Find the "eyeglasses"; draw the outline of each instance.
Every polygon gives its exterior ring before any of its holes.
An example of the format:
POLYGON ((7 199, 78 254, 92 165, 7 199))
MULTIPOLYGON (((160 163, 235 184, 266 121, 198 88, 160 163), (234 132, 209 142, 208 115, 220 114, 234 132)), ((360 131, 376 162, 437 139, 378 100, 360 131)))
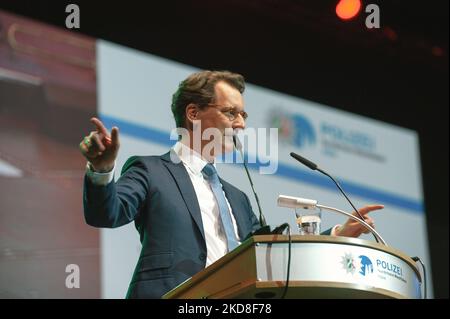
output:
MULTIPOLYGON (((244 121, 246 121, 248 117, 248 113, 244 111, 237 111, 232 107, 226 107, 223 109, 217 109, 226 116, 230 121, 234 121, 240 114, 244 121)), ((223 106, 215 104, 208 104, 205 106, 219 107, 223 107, 223 106)))

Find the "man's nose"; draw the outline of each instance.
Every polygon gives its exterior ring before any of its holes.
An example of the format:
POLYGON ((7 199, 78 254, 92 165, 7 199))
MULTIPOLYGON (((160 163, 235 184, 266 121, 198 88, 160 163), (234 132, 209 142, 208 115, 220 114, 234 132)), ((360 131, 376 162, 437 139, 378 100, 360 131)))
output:
POLYGON ((234 130, 239 129, 245 129, 245 122, 242 116, 240 115, 238 115, 233 122, 232 126, 234 130))

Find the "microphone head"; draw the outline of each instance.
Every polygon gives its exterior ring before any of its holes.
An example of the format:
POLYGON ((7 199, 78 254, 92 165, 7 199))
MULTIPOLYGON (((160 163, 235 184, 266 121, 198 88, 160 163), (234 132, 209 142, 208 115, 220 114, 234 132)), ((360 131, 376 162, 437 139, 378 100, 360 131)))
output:
POLYGON ((300 162, 306 166, 313 170, 316 170, 317 168, 317 164, 316 164, 301 156, 293 152, 290 153, 291 157, 292 157, 300 162))
POLYGON ((316 200, 302 198, 283 195, 279 195, 277 201, 278 206, 283 207, 293 208, 314 209, 316 208, 317 202, 316 200))

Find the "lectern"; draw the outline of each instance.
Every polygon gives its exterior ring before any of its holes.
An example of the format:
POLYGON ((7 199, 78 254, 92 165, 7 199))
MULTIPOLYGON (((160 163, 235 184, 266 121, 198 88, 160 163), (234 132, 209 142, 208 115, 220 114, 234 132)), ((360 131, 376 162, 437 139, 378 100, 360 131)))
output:
POLYGON ((324 236, 291 236, 291 246, 287 235, 262 235, 251 237, 234 250, 172 290, 162 297, 167 298, 199 299, 208 298, 280 298, 285 288, 288 265, 289 247, 291 252, 290 277, 286 298, 421 298, 421 276, 414 261, 402 252, 387 246, 373 242, 355 238, 324 236))

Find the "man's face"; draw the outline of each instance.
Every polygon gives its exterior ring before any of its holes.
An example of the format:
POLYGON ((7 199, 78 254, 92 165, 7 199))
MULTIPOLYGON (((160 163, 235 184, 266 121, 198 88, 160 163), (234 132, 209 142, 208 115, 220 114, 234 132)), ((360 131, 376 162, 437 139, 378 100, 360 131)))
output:
POLYGON ((227 134, 235 130, 245 128, 245 122, 241 115, 237 115, 235 119, 231 120, 227 111, 232 111, 233 114, 239 114, 234 112, 239 112, 244 110, 244 104, 242 94, 236 89, 225 82, 218 82, 215 87, 215 100, 211 103, 212 105, 199 110, 196 118, 201 121, 201 129, 203 138, 202 143, 202 149, 209 153, 210 156, 217 156, 217 149, 221 152, 228 152, 233 150, 233 145, 232 134, 227 134), (204 149, 203 147, 208 144, 217 146, 214 149, 216 150, 215 155, 211 153, 213 148, 207 147, 204 149), (220 136, 207 134, 215 130, 220 136))

